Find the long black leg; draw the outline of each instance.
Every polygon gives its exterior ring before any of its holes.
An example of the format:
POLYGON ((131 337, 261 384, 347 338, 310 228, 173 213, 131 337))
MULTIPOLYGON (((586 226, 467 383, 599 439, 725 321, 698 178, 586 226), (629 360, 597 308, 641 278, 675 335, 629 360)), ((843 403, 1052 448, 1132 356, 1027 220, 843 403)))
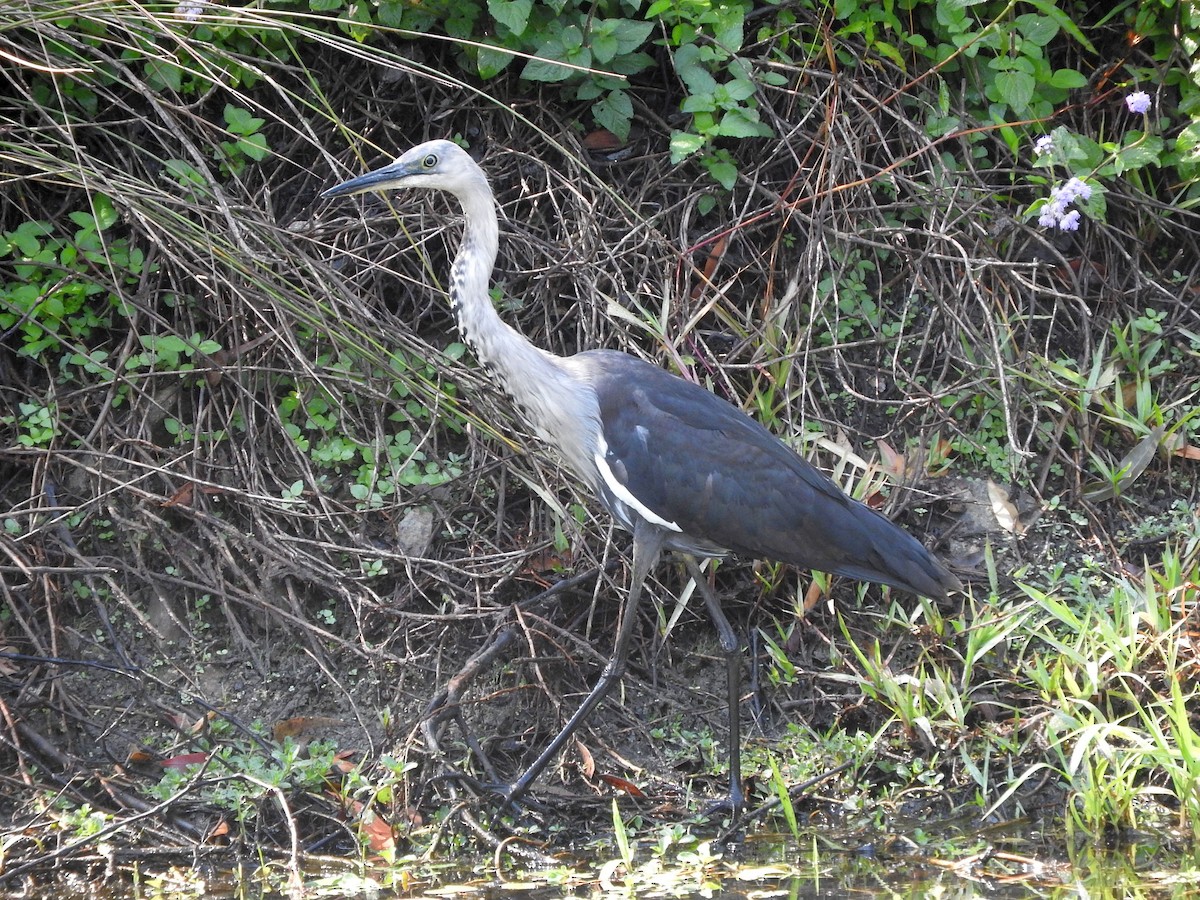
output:
POLYGON ((660 555, 665 535, 656 527, 640 519, 634 531, 632 572, 628 595, 621 613, 619 628, 611 657, 594 687, 563 728, 519 778, 508 787, 504 794, 505 805, 509 805, 524 795, 531 785, 563 747, 585 719, 606 696, 626 669, 629 645, 637 618, 637 609, 644 580, 660 555))
POLYGON ((683 554, 684 565, 704 597, 709 614, 718 633, 719 642, 726 659, 727 671, 728 733, 728 762, 730 785, 728 803, 732 817, 736 819, 743 809, 745 800, 742 786, 740 756, 741 747, 740 734, 740 698, 741 652, 736 632, 723 611, 716 595, 694 557, 683 554))

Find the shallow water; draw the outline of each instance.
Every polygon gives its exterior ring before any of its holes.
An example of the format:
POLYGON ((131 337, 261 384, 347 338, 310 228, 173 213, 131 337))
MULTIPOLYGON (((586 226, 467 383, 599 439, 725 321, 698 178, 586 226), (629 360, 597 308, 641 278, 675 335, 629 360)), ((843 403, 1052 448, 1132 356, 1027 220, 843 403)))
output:
POLYGON ((283 861, 253 863, 195 866, 193 857, 157 861, 152 865, 111 865, 103 861, 43 875, 21 887, 10 885, 0 898, 86 898, 104 900, 175 898, 374 897, 487 898, 570 898, 645 897, 765 900, 829 897, 1013 897, 1194 897, 1200 895, 1200 858, 1168 850, 1165 842, 1149 839, 1117 850, 1085 847, 1061 859, 1046 851, 1028 855, 990 847, 944 859, 893 835, 851 850, 829 850, 829 834, 811 834, 799 843, 789 836, 756 836, 730 853, 717 853, 708 845, 658 853, 641 843, 630 847, 631 869, 619 859, 562 858, 559 868, 522 868, 480 859, 464 865, 433 865, 410 859, 391 866, 360 866, 335 858, 306 858, 294 876, 283 861))

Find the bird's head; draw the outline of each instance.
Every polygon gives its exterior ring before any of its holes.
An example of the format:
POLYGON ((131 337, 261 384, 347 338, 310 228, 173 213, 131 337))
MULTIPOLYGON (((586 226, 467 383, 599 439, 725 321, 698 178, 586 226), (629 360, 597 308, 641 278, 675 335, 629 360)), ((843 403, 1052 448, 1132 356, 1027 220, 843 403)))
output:
POLYGON ((346 181, 324 191, 320 196, 327 198, 347 196, 368 191, 381 191, 404 188, 428 188, 446 190, 462 197, 478 191, 481 182, 486 192, 486 179, 478 166, 464 150, 454 143, 444 140, 433 140, 413 147, 388 165, 346 181))

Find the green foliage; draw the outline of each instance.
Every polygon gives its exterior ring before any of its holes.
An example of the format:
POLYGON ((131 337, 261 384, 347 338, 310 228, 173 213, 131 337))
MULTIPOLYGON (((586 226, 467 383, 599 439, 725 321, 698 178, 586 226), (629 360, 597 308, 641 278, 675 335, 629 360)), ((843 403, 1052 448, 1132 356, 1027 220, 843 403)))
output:
POLYGON ((0 259, 9 258, 13 276, 0 285, 0 332, 19 334, 18 354, 33 359, 58 358, 62 351, 72 350, 64 359, 63 375, 70 378, 71 366, 102 365, 104 356, 92 356, 88 348, 94 340, 113 324, 114 318, 127 312, 119 288, 136 285, 146 268, 143 251, 131 246, 128 239, 109 235, 119 217, 108 196, 96 193, 90 210, 71 212, 67 217, 77 228, 71 237, 59 237, 50 222, 29 220, 0 236, 0 259))
POLYGON ((759 87, 748 63, 737 55, 743 47, 745 20, 752 6, 740 2, 714 3, 709 0, 691 0, 681 3, 670 0, 659 0, 650 6, 646 17, 659 19, 668 31, 667 46, 671 49, 675 71, 688 94, 681 104, 681 111, 690 115, 690 129, 673 131, 670 142, 672 162, 677 162, 702 150, 701 163, 711 176, 727 190, 733 187, 738 173, 730 151, 715 145, 719 138, 739 139, 770 136, 773 132, 760 118, 755 95, 759 87))
MULTIPOLYGON (((411 486, 441 484, 461 474, 460 457, 452 452, 439 461, 431 460, 417 442, 413 426, 430 420, 431 410, 413 397, 403 380, 396 378, 392 384, 394 408, 386 418, 396 426, 374 441, 355 438, 352 414, 357 404, 352 396, 336 396, 324 385, 295 382, 278 403, 277 411, 284 428, 299 450, 307 456, 319 473, 320 489, 344 482, 359 509, 376 509, 397 500, 411 486)), ((283 502, 296 502, 303 494, 304 484, 296 481, 280 491, 283 502)), ((333 368, 350 368, 350 360, 337 361, 325 356, 320 364, 333 368)), ((394 354, 392 363, 396 370, 393 377, 408 365, 401 354, 394 354)), ((422 377, 431 379, 437 374, 431 365, 423 365, 422 377)), ((379 565, 365 573, 376 576, 387 571, 379 565)))
MULTIPOLYGON (((264 803, 274 803, 278 791, 305 791, 320 792, 325 786, 327 777, 334 766, 336 749, 331 742, 314 741, 303 747, 288 738, 265 754, 257 745, 242 741, 218 741, 203 757, 203 761, 191 765, 168 767, 157 784, 147 787, 147 793, 156 800, 166 801, 187 790, 194 797, 231 814, 233 819, 243 825, 256 819, 264 803)), ((214 720, 214 736, 220 738, 225 729, 218 726, 219 720, 214 720)))
POLYGON ((55 410, 50 406, 35 402, 18 402, 18 415, 0 416, 0 424, 12 427, 17 426, 17 442, 20 446, 34 448, 49 448, 58 434, 58 419, 55 410))
POLYGON ((1197 701, 1195 681, 1186 674, 1193 664, 1182 639, 1187 620, 1182 614, 1194 604, 1200 569, 1194 521, 1190 538, 1168 546, 1157 561, 1149 561, 1143 583, 1061 573, 1049 591, 1023 586, 1040 617, 1015 666, 1035 685, 1054 714, 1046 720, 1047 736, 1057 760, 1056 771, 1071 792, 1066 823, 1083 835, 1096 836, 1115 828, 1176 827, 1195 837, 1200 834, 1200 809, 1195 788, 1200 782, 1200 738, 1190 713, 1197 701))

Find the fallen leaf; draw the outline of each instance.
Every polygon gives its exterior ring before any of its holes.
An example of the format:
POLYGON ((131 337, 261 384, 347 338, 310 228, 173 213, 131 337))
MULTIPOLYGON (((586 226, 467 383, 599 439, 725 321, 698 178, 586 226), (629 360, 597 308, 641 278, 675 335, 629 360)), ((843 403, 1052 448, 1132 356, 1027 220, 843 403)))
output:
POLYGON ((623 142, 613 133, 605 129, 597 129, 584 136, 582 143, 584 149, 594 152, 610 152, 622 148, 623 142))
POLYGON ((299 716, 278 722, 273 726, 272 733, 275 742, 281 742, 287 737, 295 738, 299 737, 306 732, 318 728, 337 726, 342 723, 338 720, 330 717, 306 716, 299 716))
POLYGON ((637 785, 623 778, 617 776, 600 774, 600 780, 617 790, 630 796, 637 798, 644 798, 646 795, 637 785))
POLYGON ((1008 498, 1008 492, 989 478, 987 485, 988 494, 993 514, 997 522, 1002 529, 1016 535, 1023 535, 1026 527, 1021 523, 1018 512, 1015 506, 1008 498))
POLYGON ((357 800, 352 800, 349 805, 349 810, 356 819, 360 832, 367 837, 370 849, 376 852, 383 852, 395 850, 395 840, 391 825, 372 807, 368 806, 357 800))
POLYGON ((1200 460, 1200 447, 1193 444, 1184 444, 1181 446, 1177 446, 1171 452, 1177 456, 1181 456, 1186 460, 1200 460))
POLYGON ((228 836, 230 828, 227 820, 221 819, 208 833, 205 838, 206 841, 211 841, 215 838, 228 836))
POLYGON ((576 740, 576 748, 581 758, 581 768, 585 777, 591 779, 595 774, 595 764, 593 756, 585 745, 581 741, 576 740))
POLYGON ((806 615, 818 604, 824 595, 824 591, 821 584, 814 579, 810 584, 806 592, 803 604, 803 610, 806 615))
POLYGON ((179 506, 191 507, 194 497, 194 482, 189 481, 178 489, 165 501, 160 505, 164 508, 179 506))
POLYGON ((191 753, 178 755, 161 761, 160 765, 164 768, 180 769, 195 765, 202 765, 209 759, 209 753, 205 752, 195 752, 191 753))
MULTIPOLYGON (((16 674, 19 670, 15 662, 0 657, 0 674, 11 676, 16 674)), ((15 648, 6 645, 0 649, 1 652, 12 654, 16 652, 15 648)))

